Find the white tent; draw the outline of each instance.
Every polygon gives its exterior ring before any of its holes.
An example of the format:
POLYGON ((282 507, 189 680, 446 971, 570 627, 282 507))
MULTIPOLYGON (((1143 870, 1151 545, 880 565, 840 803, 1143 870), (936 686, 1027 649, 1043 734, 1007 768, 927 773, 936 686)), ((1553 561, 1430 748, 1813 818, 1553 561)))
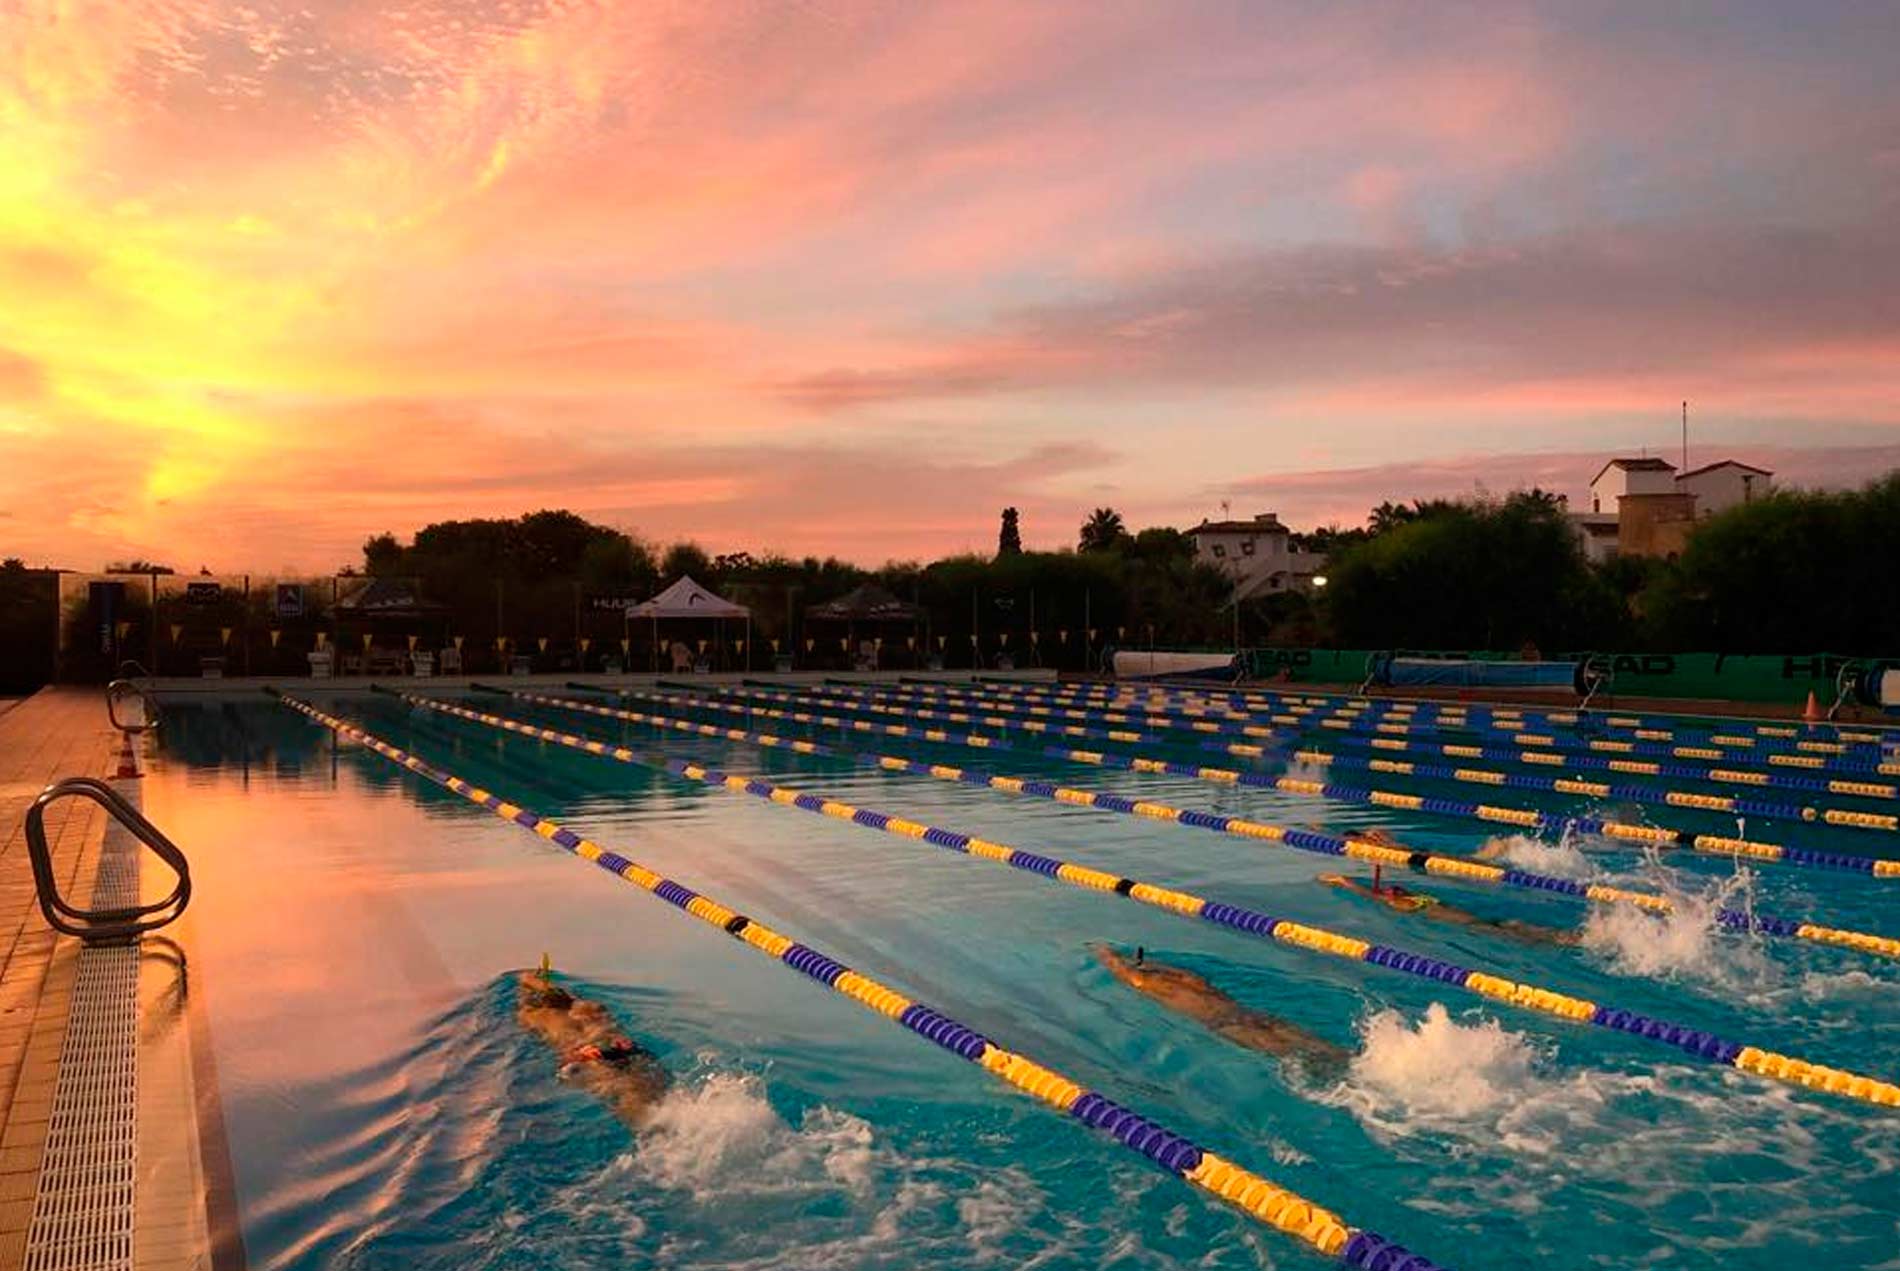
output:
POLYGON ((628 619, 643 618, 653 621, 656 670, 659 645, 659 622, 666 618, 721 619, 743 619, 746 623, 745 659, 748 671, 750 666, 751 648, 750 609, 719 596, 688 576, 683 576, 650 599, 625 611, 628 619))

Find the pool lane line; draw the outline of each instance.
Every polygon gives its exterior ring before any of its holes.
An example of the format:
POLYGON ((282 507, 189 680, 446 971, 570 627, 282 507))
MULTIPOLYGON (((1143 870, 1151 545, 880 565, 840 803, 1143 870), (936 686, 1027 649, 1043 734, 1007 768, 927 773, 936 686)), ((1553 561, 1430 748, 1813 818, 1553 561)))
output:
MULTIPOLYGON (((1408 704, 1389 704, 1383 700, 1310 698, 1267 692, 1243 698, 1176 691, 1144 694, 1011 682, 1010 689, 1043 701, 1081 702, 1119 709, 1167 710, 1187 717, 1248 723, 1263 718, 1294 725, 1310 719, 1360 720, 1389 731, 1489 731, 1529 734, 1539 718, 1535 712, 1467 710, 1416 710, 1408 704), (1242 701, 1255 708, 1246 712, 1231 707, 1242 701)), ((1591 725, 1616 724, 1641 743, 1703 743, 1703 747, 1745 748, 1758 755, 1782 755, 1780 762, 1796 763, 1799 755, 1814 763, 1851 754, 1877 758, 1900 741, 1900 734, 1841 733, 1842 741, 1826 741, 1804 736, 1801 727, 1768 728, 1759 736, 1720 731, 1719 726, 1682 732, 1648 728, 1634 718, 1593 714, 1584 721, 1591 725)), ((1592 737, 1582 722, 1563 722, 1550 717, 1542 724, 1583 740, 1592 737)), ((1618 749, 1631 743, 1598 737, 1603 749, 1618 749)), ((912 680, 932 687, 960 689, 961 685, 912 680)), ((996 681, 975 681, 1000 689, 996 681)))
MULTIPOLYGON (((1673 828, 1632 824, 1579 815, 1554 815, 1536 810, 1477 803, 1378 789, 1369 789, 1185 763, 1153 757, 1045 746, 1040 754, 1061 760, 1150 774, 1182 776, 1215 783, 1269 789, 1361 805, 1389 807, 1550 833, 1572 830, 1668 849, 1684 849, 1700 854, 1862 874, 1881 879, 1900 879, 1900 860, 1831 852, 1673 828)), ((917 741, 979 749, 1022 749, 1006 739, 873 723, 817 714, 754 707, 753 712, 815 726, 904 737, 917 741)), ((696 702, 711 709, 727 709, 705 698, 616 689, 623 698, 671 703, 696 702)), ((723 689, 722 696, 744 698, 766 696, 747 690, 723 689)))
MULTIPOLYGON (((1795 725, 1741 720, 1723 724, 1707 717, 1659 714, 1652 717, 1608 712, 1554 712, 1494 706, 1432 703, 1413 699, 1379 698, 1340 694, 1291 694, 1258 686, 1239 691, 1156 685, 1144 695, 1148 700, 1184 701, 1192 704, 1265 705, 1291 710, 1324 711, 1354 710, 1369 715, 1414 719, 1462 721, 1480 717, 1498 728, 1517 729, 1540 725, 1584 732, 1585 726, 1621 729, 1647 741, 1704 740, 1716 745, 1753 747, 1762 742, 1793 742, 1793 751, 1820 754, 1843 754, 1862 747, 1881 748, 1900 742, 1900 732, 1863 730, 1839 725, 1795 725), (1661 727, 1657 725, 1676 719, 1702 720, 1689 726, 1661 727), (1830 729, 1832 740, 1814 736, 1817 727, 1830 729)), ((1097 688, 1057 688, 1061 692, 1131 701, 1138 694, 1097 688)))
POLYGON ((1688 1055, 1815 1090, 1885 1106, 1900 1107, 1900 1085, 1720 1038, 1707 1032, 1365 940, 1069 862, 765 781, 681 760, 643 759, 631 749, 430 699, 399 694, 412 705, 520 735, 757 798, 1006 865, 1087 890, 1119 895, 1183 917, 1200 919, 1256 937, 1357 962, 1364 962, 1458 987, 1482 997, 1569 1020, 1661 1042, 1688 1055))
MULTIPOLYGON (((1440 741, 1446 752, 1507 762, 1561 763, 1730 784, 1767 785, 1877 799, 1900 798, 1900 790, 1890 783, 1803 775, 1811 771, 1865 775, 1900 774, 1900 762, 1882 764, 1873 759, 1826 759, 1812 755, 1732 754, 1716 749, 1601 739, 1569 740, 1550 735, 1506 731, 1472 726, 1455 731, 1477 735, 1477 739, 1509 743, 1509 747, 1474 747, 1455 741, 1440 741), (1605 755, 1699 760, 1696 764, 1605 760, 1605 755), (1803 772, 1764 772, 1762 763, 1803 772)), ((1138 726, 1161 731, 1246 737, 1270 741, 1323 732, 1346 734, 1352 744, 1401 748, 1407 736, 1443 738, 1453 731, 1430 725, 1393 724, 1334 716, 1320 716, 1308 721, 1280 713, 1263 717, 1279 726, 1206 720, 1176 713, 1135 712, 1090 704, 1085 699, 1058 699, 1071 704, 1051 707, 1025 689, 1022 693, 968 692, 956 686, 854 685, 830 683, 817 690, 886 701, 924 699, 1029 716, 1138 726)), ((1424 740, 1413 740, 1411 746, 1429 748, 1424 740)), ((783 690, 804 695, 813 689, 783 690)))
MULTIPOLYGON (((1805 742, 1807 750, 1832 754, 1845 745, 1876 745, 1900 739, 1900 733, 1874 726, 1782 724, 1755 717, 1726 720, 1680 712, 1621 713, 1610 710, 1562 711, 1482 703, 1442 702, 1403 697, 1374 697, 1353 693, 1289 692, 1263 684, 1237 686, 1172 684, 1155 682, 1073 683, 1053 685, 1055 691, 1127 699, 1138 698, 1249 707, 1278 704, 1311 710, 1353 709, 1369 713, 1428 718, 1489 718, 1515 727, 1535 723, 1567 728, 1608 727, 1653 733, 1655 740, 1704 736, 1725 738, 1723 744, 1750 746, 1760 740, 1805 742), (1828 732, 1826 739, 1815 734, 1822 728, 1828 732)), ((972 682, 993 684, 1002 682, 980 676, 972 682)))
POLYGON ((1172 685, 1161 689, 1164 696, 1184 696, 1194 700, 1238 703, 1300 701, 1319 709, 1348 703, 1377 712, 1429 716, 1476 714, 1502 722, 1521 725, 1538 724, 1583 730, 1586 726, 1616 728, 1662 740, 1705 737, 1720 745, 1752 746, 1761 741, 1794 741, 1798 750, 1831 755, 1856 746, 1884 747, 1900 740, 1900 733, 1888 726, 1772 722, 1758 716, 1722 719, 1685 712, 1556 711, 1491 704, 1436 703, 1416 698, 1372 698, 1361 695, 1331 694, 1292 695, 1263 685, 1237 690, 1211 686, 1206 689, 1172 685))
MULTIPOLYGON (((1581 882, 1497 865, 1470 857, 1390 846, 1359 838, 1241 818, 1023 778, 810 742, 788 747, 787 738, 539 694, 475 684, 477 688, 523 702, 767 748, 791 748, 810 755, 851 760, 866 766, 1187 826, 1333 857, 1340 857, 1474 882, 1501 885, 1600 904, 1628 904, 1653 912, 1671 912, 1674 904, 1662 894, 1581 882)), ((1872 956, 1900 958, 1900 939, 1720 907, 1715 919, 1727 932, 1757 932, 1853 950, 1872 956)), ((450 704, 402 693, 410 704, 446 710, 450 704)), ((585 739, 589 753, 599 753, 592 739, 585 739)))
MULTIPOLYGON (((1648 806, 1673 807, 1900 834, 1900 815, 1768 801, 1742 796, 1587 782, 1574 778, 1554 778, 1541 773, 1511 774, 1490 770, 1412 762, 1382 767, 1378 760, 1296 747, 1297 743, 1268 746, 1200 741, 1201 748, 1250 757, 1295 751, 1301 760, 1359 771, 1383 771, 1456 783, 1503 786, 1576 796, 1611 797, 1648 806)), ((1873 799, 1896 797, 1895 785, 1858 782, 1823 782, 1818 779, 1712 768, 1713 777, 1684 765, 1662 765, 1579 756, 1568 760, 1555 754, 1507 751, 1445 744, 1440 749, 1451 757, 1488 759, 1515 765, 1565 765, 1650 775, 1667 768, 1668 774, 1699 781, 1723 781, 1759 787, 1781 784, 1804 789, 1827 785, 1833 792, 1873 799)), ((782 695, 785 699, 836 705, 856 703, 867 713, 916 714, 877 694, 858 694, 845 698, 799 693, 782 695)), ((1407 752, 1415 747, 1430 753, 1431 747, 1398 739, 1341 738, 1338 743, 1356 748, 1407 752)), ((1100 723, 1111 717, 1080 711, 1070 713, 1100 723)), ((1271 730, 1256 730, 1276 739, 1271 730)))
POLYGON ((1003 1049, 984 1035, 807 946, 532 811, 502 799, 309 704, 267 688, 288 707, 414 773, 614 874, 909 1030, 1113 1138, 1172 1173, 1347 1266, 1368 1271, 1440 1271, 1440 1266, 1364 1228, 1348 1227, 1337 1215, 1208 1150, 1024 1055, 1003 1049))

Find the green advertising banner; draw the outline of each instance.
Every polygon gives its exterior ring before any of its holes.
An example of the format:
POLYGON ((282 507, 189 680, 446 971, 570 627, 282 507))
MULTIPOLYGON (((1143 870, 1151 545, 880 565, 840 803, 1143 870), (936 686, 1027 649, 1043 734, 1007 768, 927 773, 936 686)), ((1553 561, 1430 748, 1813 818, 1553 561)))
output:
MULTIPOLYGON (((1831 703, 1842 667, 1851 663, 1874 668, 1900 666, 1900 658, 1857 658, 1829 653, 1744 655, 1694 652, 1682 653, 1558 654, 1552 661, 1578 661, 1593 655, 1613 671, 1612 695, 1801 704, 1812 691, 1824 706, 1831 703)), ((1263 680, 1280 679, 1325 686, 1358 685, 1367 675, 1368 661, 1376 651, 1303 648, 1250 649, 1247 655, 1250 677, 1263 680)), ((1398 650, 1399 657, 1453 660, 1508 661, 1515 655, 1502 651, 1438 651, 1398 650)))

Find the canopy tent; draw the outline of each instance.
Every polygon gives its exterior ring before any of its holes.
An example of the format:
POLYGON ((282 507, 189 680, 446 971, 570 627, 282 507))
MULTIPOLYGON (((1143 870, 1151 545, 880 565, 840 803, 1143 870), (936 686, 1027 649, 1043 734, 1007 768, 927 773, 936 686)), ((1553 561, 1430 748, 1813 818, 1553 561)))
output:
POLYGON ((856 637, 859 626, 878 627, 887 624, 907 624, 911 627, 913 649, 916 625, 922 613, 920 606, 902 600, 874 583, 865 583, 841 597, 805 608, 804 615, 807 630, 813 622, 843 623, 846 627, 845 646, 853 662, 861 664, 860 669, 876 666, 882 639, 871 642, 869 651, 856 648, 856 637))
POLYGON ((401 651, 389 649, 381 656, 391 664, 401 662, 405 653, 412 654, 425 637, 434 640, 436 648, 446 643, 450 614, 448 605, 423 597, 418 580, 401 577, 374 577, 352 592, 337 599, 332 607, 335 640, 346 657, 361 657, 367 664, 373 657, 372 645, 378 636, 401 639, 406 647, 401 651), (363 641, 360 651, 345 648, 344 633, 345 626, 353 628, 363 641))
POLYGON ((625 611, 629 621, 638 618, 651 620, 654 628, 654 663, 658 671, 659 645, 659 623, 664 619, 743 619, 746 624, 745 656, 748 670, 750 666, 751 613, 748 608, 719 596, 688 576, 683 576, 648 600, 625 611))
POLYGON ((440 617, 447 613, 447 605, 421 597, 418 583, 413 579, 394 577, 377 577, 368 580, 365 585, 337 600, 333 606, 340 617, 364 619, 414 620, 440 617))
POLYGON ((919 606, 899 599, 874 583, 867 583, 836 599, 808 607, 805 612, 806 620, 861 622, 899 622, 916 621, 921 611, 919 606))

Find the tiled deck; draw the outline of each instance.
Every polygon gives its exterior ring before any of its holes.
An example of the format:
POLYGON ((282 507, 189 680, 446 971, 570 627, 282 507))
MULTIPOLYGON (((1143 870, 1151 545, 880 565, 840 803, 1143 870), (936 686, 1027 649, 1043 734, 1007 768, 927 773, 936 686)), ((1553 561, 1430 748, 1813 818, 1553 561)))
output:
MULTIPOLYGON (((49 689, 0 712, 0 1005, 0 1271, 23 1266, 82 945, 49 929, 37 906, 25 839, 24 816, 42 787, 56 779, 72 775, 111 776, 116 769, 117 739, 106 718, 102 695, 95 689, 49 689)), ((137 1216, 133 1264, 141 1271, 209 1267, 187 1040, 181 1003, 165 990, 170 965, 152 958, 141 973, 140 1121, 137 1216)), ((90 896, 109 822, 106 812, 88 800, 66 799, 51 806, 45 821, 59 883, 70 900, 83 906, 90 896)), ((160 866, 147 870, 147 878, 169 873, 160 866)))

